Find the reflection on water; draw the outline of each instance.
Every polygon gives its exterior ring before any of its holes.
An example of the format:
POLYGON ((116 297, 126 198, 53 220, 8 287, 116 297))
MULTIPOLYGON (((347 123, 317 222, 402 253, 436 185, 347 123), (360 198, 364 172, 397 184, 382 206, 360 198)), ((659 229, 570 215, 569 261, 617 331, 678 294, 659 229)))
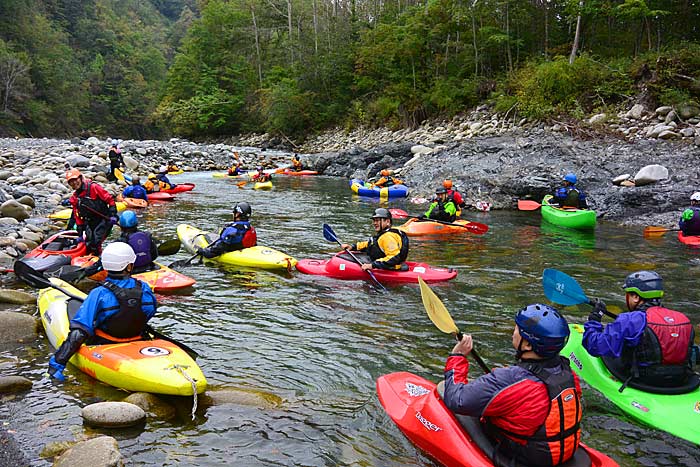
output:
MULTIPOLYGON (((111 432, 131 465, 216 466, 234 463, 247 466, 430 466, 435 465, 408 442, 381 409, 375 395, 374 380, 391 371, 410 371, 437 381, 453 341, 433 327, 422 307, 417 285, 393 286, 386 295, 365 282, 346 282, 320 277, 194 264, 181 270, 198 281, 190 294, 163 297, 154 325, 203 354, 198 362, 215 389, 243 389, 280 397, 280 406, 233 403, 201 406, 194 422, 189 419, 190 398, 167 398, 176 405, 177 415, 173 420, 149 420, 142 431, 111 432)), ((689 314, 695 323, 700 320, 696 291, 697 253, 679 244, 672 234, 654 241, 643 240, 640 227, 624 229, 601 222, 594 233, 580 233, 541 222, 539 212, 469 213, 470 219, 490 225, 486 236, 454 235, 448 239, 412 238, 409 259, 458 269, 457 279, 433 287, 463 331, 473 333, 483 356, 492 365, 509 364, 513 358, 510 340, 513 313, 526 303, 545 300, 539 279, 544 268, 555 267, 575 276, 590 297, 600 297, 613 307, 624 306, 620 286, 626 274, 639 268, 655 268, 665 277, 668 304, 689 314)), ((352 196, 346 180, 321 177, 275 177, 272 192, 238 188, 234 180, 214 179, 207 173, 184 174, 172 178, 197 183, 195 192, 178 195, 178 201, 150 207, 141 221, 161 239, 173 238, 178 223, 188 223, 213 232, 229 219, 235 201, 250 201, 259 242, 299 258, 326 258, 338 251, 338 245, 323 240, 322 223, 330 224, 344 243, 367 238, 373 233, 369 217, 380 201, 352 196)), ((0 368, 4 374, 21 374, 36 381, 32 392, 3 402, 0 413, 37 466, 51 463, 38 457, 43 446, 50 441, 70 440, 85 432, 79 409, 96 400, 120 400, 126 395, 70 368, 71 380, 59 386, 42 379, 51 349, 44 338, 22 350, 0 353, 0 368)), ((697 465, 697 447, 629 421, 594 391, 586 387, 585 441, 628 465, 635 465, 633 459, 643 456, 649 464, 697 465), (648 440, 657 451, 647 452, 648 440)), ((424 208, 402 199, 381 204, 420 214, 424 208)), ((569 320, 582 323, 590 310, 583 306, 564 309, 569 320)), ((185 251, 162 262, 188 258, 185 251)))

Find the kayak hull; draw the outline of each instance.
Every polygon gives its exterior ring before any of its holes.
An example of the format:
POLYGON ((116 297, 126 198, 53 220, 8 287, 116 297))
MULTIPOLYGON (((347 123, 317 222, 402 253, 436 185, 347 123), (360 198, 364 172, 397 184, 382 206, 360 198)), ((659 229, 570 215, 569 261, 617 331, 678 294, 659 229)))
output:
POLYGON ((180 169, 176 171, 170 171, 166 173, 169 175, 178 175, 184 173, 184 170, 182 169, 180 169))
POLYGON ((542 218, 546 221, 559 226, 580 230, 591 230, 595 228, 596 222, 596 215, 595 211, 587 209, 565 209, 549 206, 548 203, 552 196, 548 194, 542 201, 541 212, 542 218))
MULTIPOLYGON (((184 376, 183 372, 194 380, 196 393, 203 393, 206 388, 206 379, 197 364, 184 351, 174 344, 163 339, 90 346, 83 345, 70 360, 71 364, 92 377, 109 385, 129 391, 173 395, 189 396, 193 395, 192 383, 184 376)), ((53 347, 58 348, 68 335, 69 329, 68 307, 77 308, 78 304, 58 290, 47 288, 40 291, 38 302, 41 319, 47 336, 53 347)), ((52 282, 79 297, 86 297, 84 293, 67 283, 53 278, 52 282)))
POLYGON ((389 187, 381 188, 370 184, 370 186, 365 186, 365 181, 358 179, 352 179, 349 181, 352 192, 360 196, 364 196, 385 199, 407 197, 409 189, 404 185, 394 185, 389 187))
MULTIPOLYGON (((297 263, 296 259, 286 254, 268 247, 258 246, 247 248, 241 250, 225 253, 217 257, 210 259, 205 259, 204 262, 215 262, 223 264, 253 268, 273 270, 291 270, 297 263)), ((186 224, 180 224, 177 228, 177 234, 181 241, 184 248, 193 255, 199 247, 206 248, 216 236, 186 224)))
POLYGON ((464 226, 470 223, 469 221, 458 219, 452 223, 456 225, 451 225, 430 221, 419 221, 413 217, 404 224, 396 228, 401 230, 409 236, 445 235, 456 234, 463 234, 469 231, 465 228, 459 226, 464 226))
POLYGON ((682 231, 678 231, 678 240, 682 243, 687 245, 696 247, 700 247, 700 236, 692 235, 687 235, 689 236, 684 235, 682 231))
MULTIPOLYGON (((296 266, 297 270, 305 274, 318 275, 344 280, 372 280, 369 274, 356 263, 342 252, 326 260, 304 259, 299 261, 296 266)), ((457 271, 453 269, 431 267, 427 263, 405 262, 409 269, 405 271, 393 271, 377 269, 371 271, 380 283, 417 283, 420 276, 425 282, 440 282, 450 280, 457 276, 457 271)))
POLYGON ((181 183, 183 184, 178 184, 173 187, 173 188, 165 190, 161 190, 161 193, 162 192, 170 194, 174 194, 186 192, 191 191, 195 188, 195 184, 191 183, 181 183))
POLYGON ((279 170, 275 172, 277 174, 291 176, 305 176, 318 175, 318 171, 308 170, 295 171, 290 169, 277 169, 279 170))
MULTIPOLYGON (((163 293, 173 292, 179 290, 193 286, 197 281, 164 265, 154 262, 158 269, 135 274, 131 277, 133 277, 147 283, 154 292, 163 293)), ((73 266, 85 267, 90 266, 96 262, 98 257, 92 255, 74 258, 71 263, 73 266)), ((103 270, 89 278, 96 280, 105 280, 107 273, 103 270)))
POLYGON ((220 173, 213 173, 212 176, 214 178, 227 178, 244 180, 248 180, 250 177, 247 173, 243 173, 236 175, 230 175, 226 172, 222 172, 220 173))
MULTIPOLYGON (((382 376, 376 380, 377 393, 381 404, 389 416, 410 441, 433 458, 446 467, 492 467, 494 464, 441 400, 435 384, 425 379, 407 372, 398 372, 382 376)), ((580 444, 590 459, 592 467, 613 467, 619 465, 611 459, 590 447, 580 444)))
POLYGON ((615 378, 605 366, 601 359, 590 355, 582 346, 583 326, 576 324, 570 324, 571 334, 568 342, 560 354, 570 359, 574 371, 592 387, 596 389, 628 415, 646 424, 700 445, 700 388, 688 393, 673 395, 649 393, 627 386, 621 394, 619 390, 623 382, 615 378))
POLYGON ((34 258, 42 258, 55 255, 63 255, 72 258, 79 256, 85 255, 87 250, 86 246, 84 242, 77 242, 78 234, 75 230, 69 230, 56 233, 45 240, 37 247, 26 254, 23 259, 34 258))
POLYGON ((253 187, 256 190, 268 190, 273 188, 273 185, 271 181, 266 181, 268 182, 256 182, 253 187))
POLYGON ((142 209, 148 207, 148 201, 143 199, 137 198, 126 197, 121 199, 120 201, 124 202, 128 209, 142 209))
POLYGON ((173 201, 175 200, 175 196, 169 193, 163 191, 159 191, 159 192, 148 193, 148 200, 151 201, 173 201))

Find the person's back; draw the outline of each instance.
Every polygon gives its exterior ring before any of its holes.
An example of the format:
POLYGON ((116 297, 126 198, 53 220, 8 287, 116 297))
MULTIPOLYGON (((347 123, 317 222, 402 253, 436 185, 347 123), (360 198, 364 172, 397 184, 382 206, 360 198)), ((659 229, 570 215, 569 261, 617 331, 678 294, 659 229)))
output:
POLYGON ((700 235, 700 192, 696 192, 691 195, 691 205, 683 211, 679 223, 679 227, 683 234, 687 236, 693 236, 700 235))
POLYGON ((134 198, 139 199, 148 200, 146 188, 140 184, 140 180, 136 175, 132 179, 132 185, 126 187, 121 195, 126 198, 134 198))
POLYGON ((134 263, 132 272, 135 274, 155 269, 154 261, 158 256, 158 250, 152 235, 148 232, 138 230, 138 219, 135 213, 130 210, 126 210, 120 216, 119 223, 121 230, 120 237, 116 240, 129 244, 132 248, 136 256, 134 263))

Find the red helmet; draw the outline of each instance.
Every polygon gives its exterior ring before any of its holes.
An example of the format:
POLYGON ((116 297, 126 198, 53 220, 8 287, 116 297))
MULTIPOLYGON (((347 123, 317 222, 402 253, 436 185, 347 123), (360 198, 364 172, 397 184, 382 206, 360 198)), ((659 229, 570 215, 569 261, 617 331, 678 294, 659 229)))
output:
POLYGON ((450 189, 452 188, 453 184, 451 180, 449 179, 445 179, 443 182, 443 187, 449 190, 450 189))
POLYGON ((69 181, 76 178, 82 177, 82 175, 80 171, 76 168, 71 168, 65 173, 65 177, 67 181, 69 181))

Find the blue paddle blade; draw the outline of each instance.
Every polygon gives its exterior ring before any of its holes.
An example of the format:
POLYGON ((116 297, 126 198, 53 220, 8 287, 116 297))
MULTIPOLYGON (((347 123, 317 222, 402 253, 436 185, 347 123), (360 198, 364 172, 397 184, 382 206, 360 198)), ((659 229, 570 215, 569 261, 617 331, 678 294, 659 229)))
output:
POLYGON ((565 273, 555 269, 544 269, 542 281, 545 296, 550 300, 555 303, 566 306, 580 304, 589 302, 588 298, 575 279, 565 273))
POLYGON ((323 234, 325 239, 330 242, 339 242, 339 241, 335 233, 331 227, 327 224, 323 224, 323 234))

